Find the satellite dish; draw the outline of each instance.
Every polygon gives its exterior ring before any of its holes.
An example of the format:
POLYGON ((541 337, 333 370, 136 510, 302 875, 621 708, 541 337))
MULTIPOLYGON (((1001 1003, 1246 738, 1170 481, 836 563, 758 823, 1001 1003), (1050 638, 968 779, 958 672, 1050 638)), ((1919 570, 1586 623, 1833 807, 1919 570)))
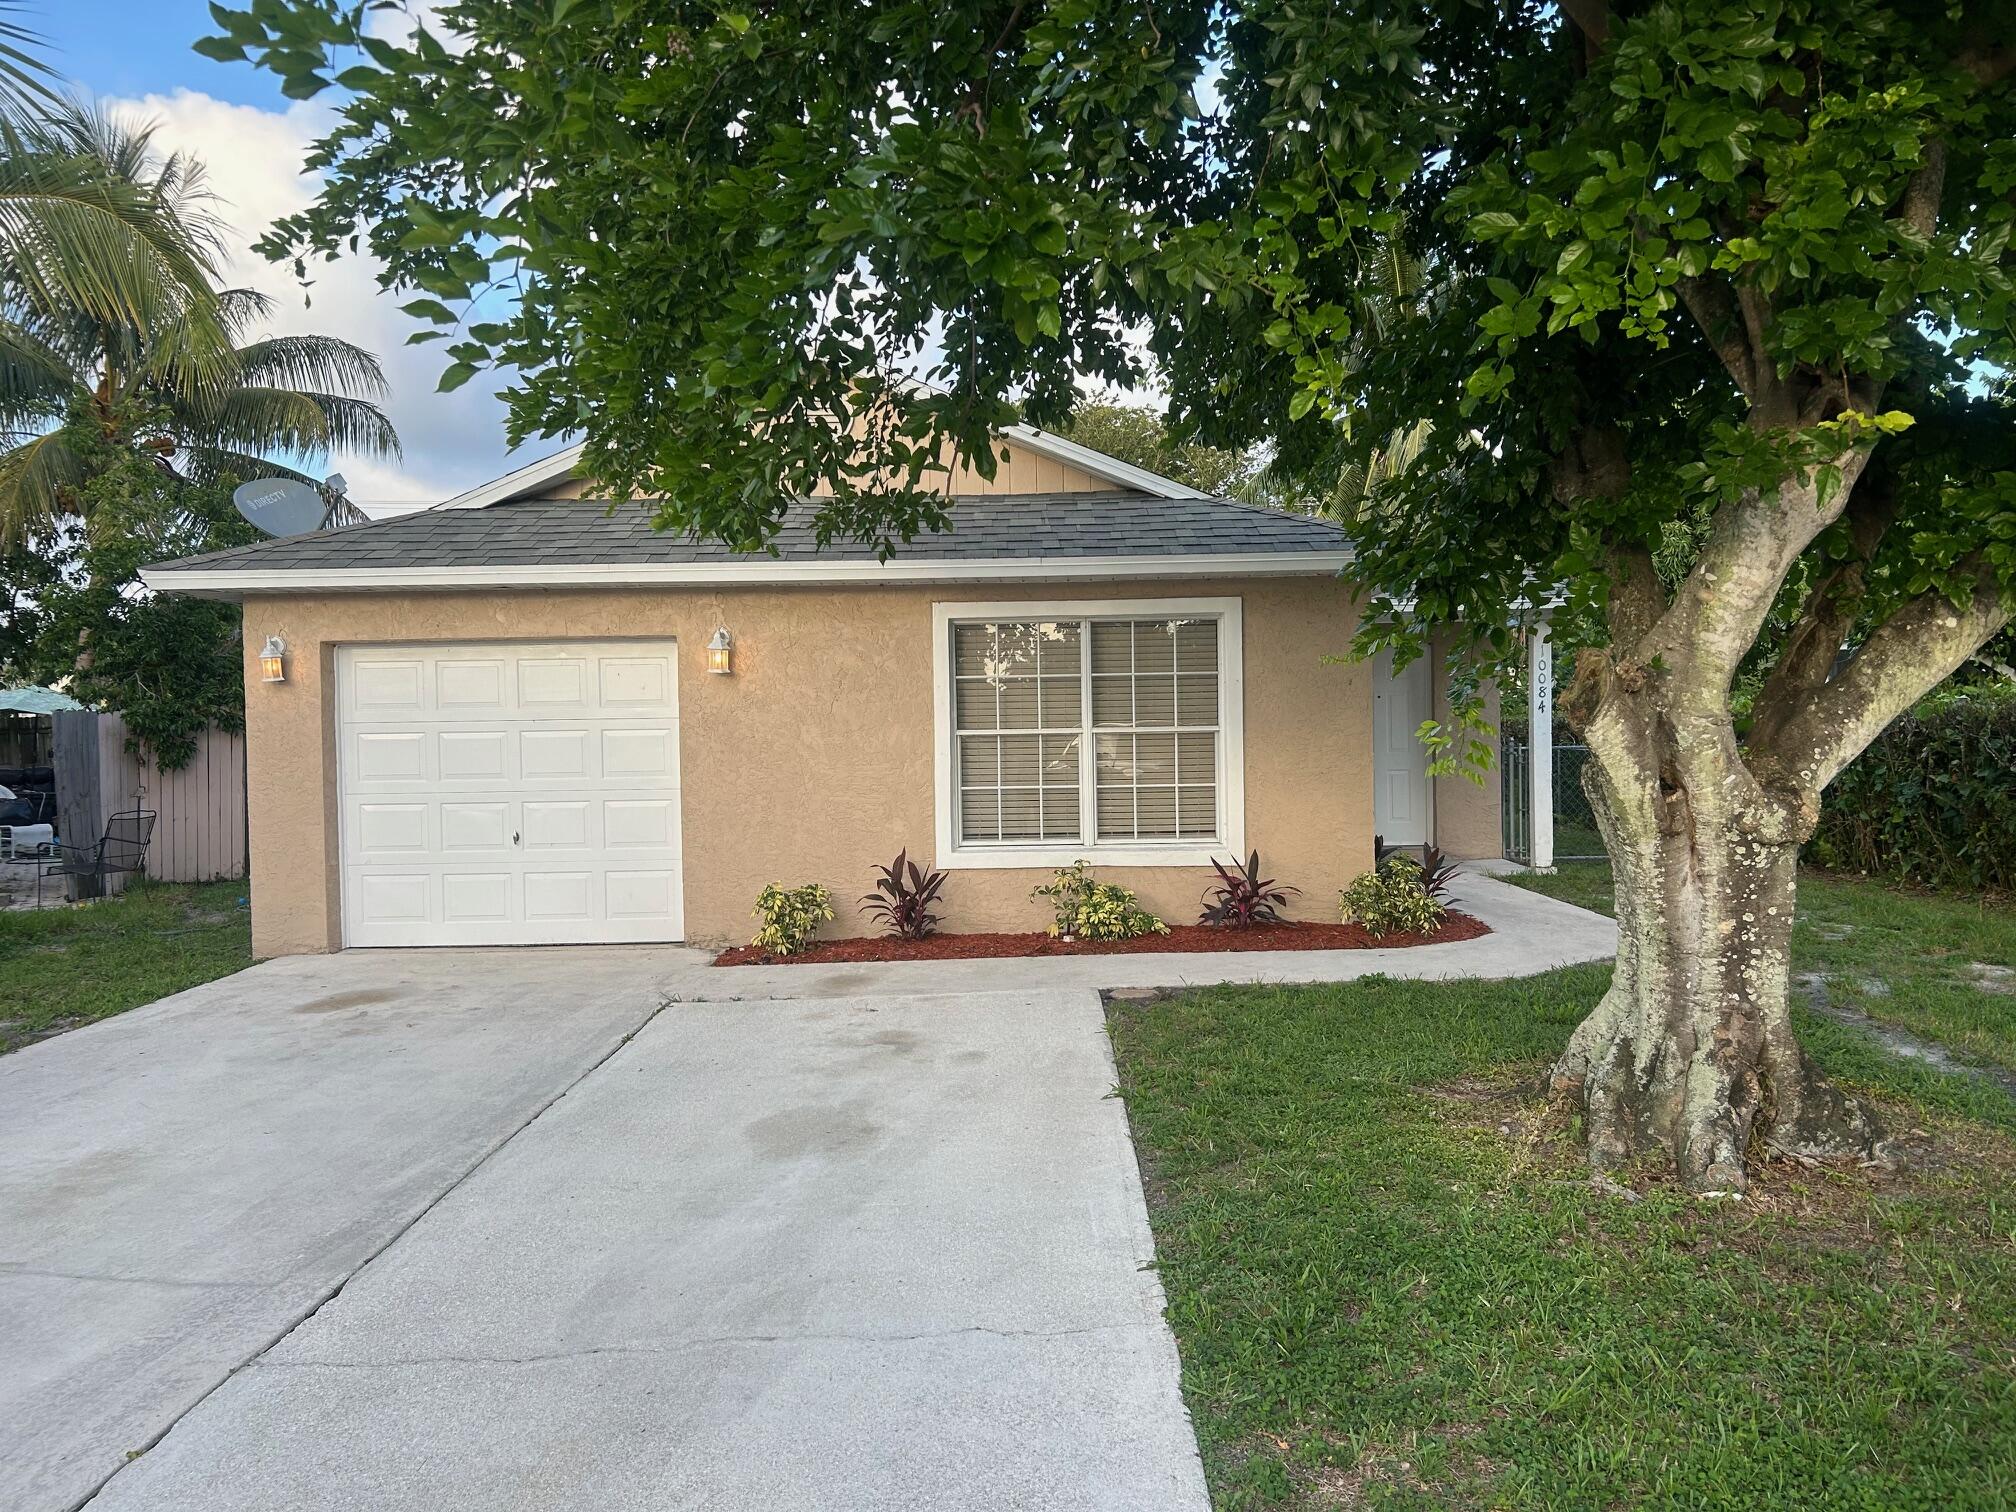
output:
POLYGON ((268 536, 283 537, 303 534, 322 529, 329 506, 322 493, 314 486, 292 479, 273 478, 246 482, 234 490, 233 501, 241 516, 268 536))

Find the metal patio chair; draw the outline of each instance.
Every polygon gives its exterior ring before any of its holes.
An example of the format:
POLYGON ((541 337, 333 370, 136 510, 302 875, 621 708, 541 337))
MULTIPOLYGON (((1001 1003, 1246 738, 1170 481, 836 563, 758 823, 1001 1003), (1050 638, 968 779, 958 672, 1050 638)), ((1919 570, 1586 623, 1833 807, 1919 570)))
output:
POLYGON ((104 834, 94 844, 82 846, 56 845, 53 858, 37 870, 37 906, 42 902, 42 878, 56 876, 78 879, 78 896, 101 896, 105 879, 111 875, 141 873, 158 815, 154 810, 135 809, 116 813, 108 820, 104 834))

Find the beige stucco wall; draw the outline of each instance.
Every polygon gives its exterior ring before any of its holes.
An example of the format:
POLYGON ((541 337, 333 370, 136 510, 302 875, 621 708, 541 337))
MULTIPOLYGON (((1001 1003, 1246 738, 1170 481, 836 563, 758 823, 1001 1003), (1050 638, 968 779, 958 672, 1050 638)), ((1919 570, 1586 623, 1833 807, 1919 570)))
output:
MULTIPOLYGON (((1296 913, 1329 917, 1338 888, 1371 862, 1370 669, 1323 662, 1347 647, 1357 616, 1348 592, 1332 577, 1218 582, 798 590, 541 591, 256 597, 246 602, 247 708, 254 949, 261 956, 328 950, 340 946, 333 682, 334 649, 341 644, 632 637, 678 639, 686 929, 694 941, 744 940, 753 929, 749 909, 764 882, 823 881, 837 899, 833 935, 865 932, 853 902, 872 885, 871 868, 905 847, 926 858, 934 851, 932 612, 933 602, 1235 596, 1243 601, 1246 837, 1274 876, 1303 890, 1296 913), (258 682, 250 654, 274 633, 291 647, 291 677, 280 686, 258 682), (701 648, 717 622, 735 632, 735 676, 713 678, 702 671, 701 648)), ((948 929, 1039 928, 1048 917, 1027 895, 1044 870, 955 870, 945 890, 948 929)), ((1209 868, 1102 869, 1175 922, 1192 921, 1209 868)))
MULTIPOLYGON (((1432 778, 1435 844, 1449 857, 1457 859, 1497 858, 1503 854, 1501 777, 1495 763, 1480 783, 1462 775, 1432 778)), ((1444 659, 1449 643, 1439 640, 1431 663, 1434 680, 1434 716, 1439 722, 1450 719, 1448 674, 1444 659)), ((1485 716, 1495 733, 1500 717, 1500 695, 1496 682, 1487 682, 1483 688, 1485 716)))

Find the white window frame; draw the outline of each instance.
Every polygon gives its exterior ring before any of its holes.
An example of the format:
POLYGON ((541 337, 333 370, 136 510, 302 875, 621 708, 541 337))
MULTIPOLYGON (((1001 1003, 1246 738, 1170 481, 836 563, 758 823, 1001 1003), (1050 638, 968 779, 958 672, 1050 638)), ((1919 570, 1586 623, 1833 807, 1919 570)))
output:
MULTIPOLYGON (((1093 600, 1089 599, 935 602, 932 607, 934 700, 934 785, 937 866, 947 870, 1063 867, 1079 859, 1108 866, 1207 866, 1214 860, 1236 860, 1244 855, 1243 603, 1236 597, 1209 598, 1093 600), (1217 625, 1220 688, 1217 757, 1221 833, 1216 842, 1204 843, 1193 838, 1170 840, 960 842, 957 837, 957 790, 952 631, 955 624, 1008 621, 1180 619, 1214 619, 1217 625)), ((1079 752, 1081 779, 1081 824, 1096 825, 1096 744, 1079 752)), ((1092 713, 1088 703, 1082 714, 1088 730, 1092 713)))

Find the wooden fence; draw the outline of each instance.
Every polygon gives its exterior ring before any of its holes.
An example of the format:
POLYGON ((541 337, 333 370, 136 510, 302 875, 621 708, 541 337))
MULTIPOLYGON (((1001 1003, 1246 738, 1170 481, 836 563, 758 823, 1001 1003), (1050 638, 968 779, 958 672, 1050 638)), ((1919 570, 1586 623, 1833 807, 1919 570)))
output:
POLYGON ((68 844, 95 843, 111 815, 129 809, 153 809, 158 815, 145 867, 148 877, 166 881, 204 881, 245 876, 247 870, 246 771, 244 737, 212 729, 201 736, 195 757, 179 771, 160 771, 149 759, 126 750, 127 728, 119 715, 77 710, 53 715, 54 756, 60 837, 68 844))
POLYGON ((0 767, 38 767, 50 765, 52 759, 51 744, 47 715, 0 711, 0 767))

